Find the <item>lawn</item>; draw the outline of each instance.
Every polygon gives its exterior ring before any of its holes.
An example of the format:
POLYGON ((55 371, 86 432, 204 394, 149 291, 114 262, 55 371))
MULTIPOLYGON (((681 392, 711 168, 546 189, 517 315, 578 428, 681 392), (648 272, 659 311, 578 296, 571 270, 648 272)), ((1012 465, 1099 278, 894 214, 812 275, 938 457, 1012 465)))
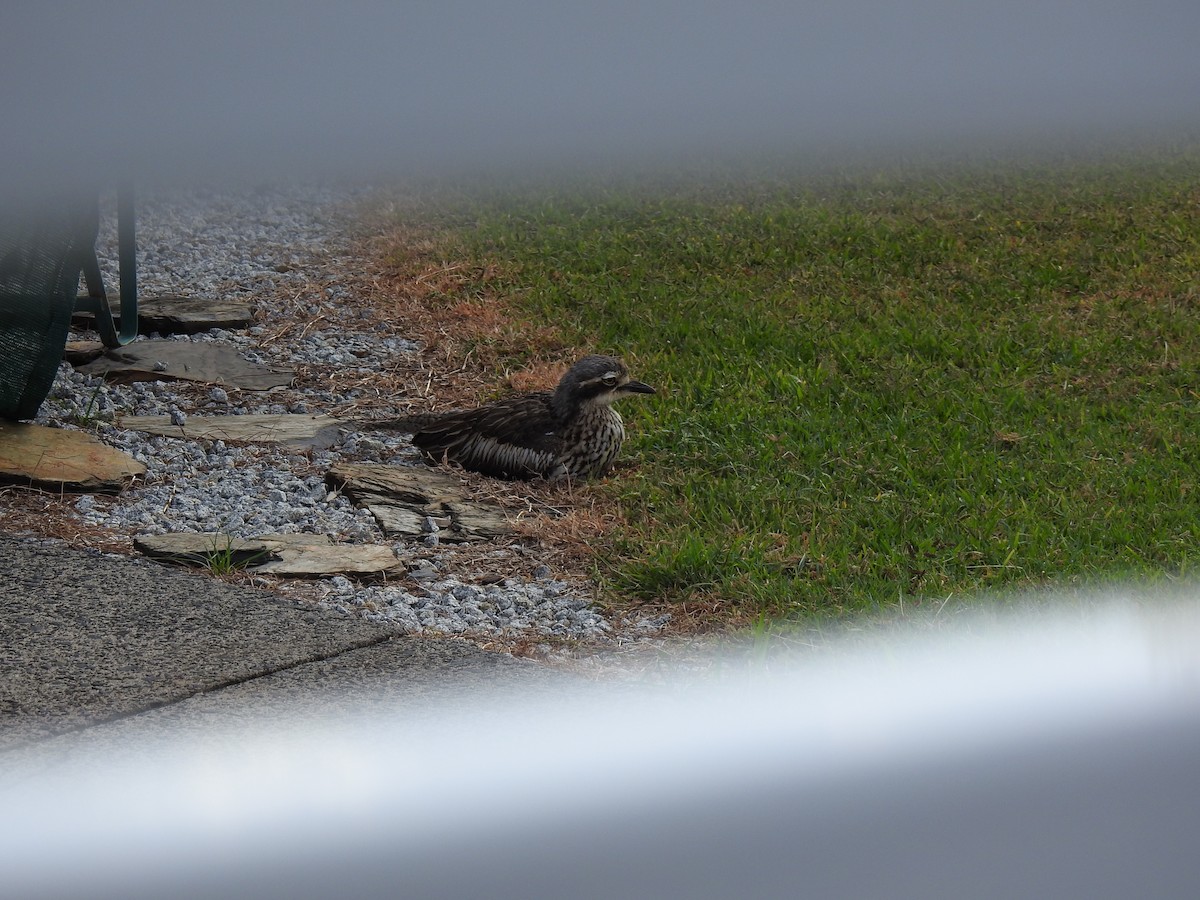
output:
POLYGON ((756 172, 549 183, 473 191, 446 200, 437 217, 446 242, 488 276, 458 290, 505 296, 533 326, 552 324, 577 345, 618 353, 661 394, 622 405, 631 437, 622 458, 631 463, 602 485, 628 519, 597 564, 604 583, 624 595, 662 600, 709 599, 770 616, 832 615, 885 609, 893 604, 937 604, 984 589, 1089 582, 1127 574, 1180 577, 1200 561, 1200 443, 1197 410, 1200 364, 1200 148, 1187 147, 1101 160, 756 172))

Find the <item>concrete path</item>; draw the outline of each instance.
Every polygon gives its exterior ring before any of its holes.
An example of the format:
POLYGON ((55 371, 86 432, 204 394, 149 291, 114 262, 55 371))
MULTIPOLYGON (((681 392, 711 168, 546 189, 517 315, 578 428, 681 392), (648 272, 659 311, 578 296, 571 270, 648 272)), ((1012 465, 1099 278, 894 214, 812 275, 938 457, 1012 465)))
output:
POLYGON ((549 690, 566 678, 537 665, 480 649, 467 641, 398 636, 392 628, 333 610, 296 603, 267 592, 236 586, 144 560, 77 550, 57 542, 33 541, 0 536, 0 756, 9 750, 54 743, 54 736, 178 727, 268 715, 272 709, 312 706, 314 714, 336 714, 375 703, 395 707, 458 697, 475 685, 505 683, 549 690))

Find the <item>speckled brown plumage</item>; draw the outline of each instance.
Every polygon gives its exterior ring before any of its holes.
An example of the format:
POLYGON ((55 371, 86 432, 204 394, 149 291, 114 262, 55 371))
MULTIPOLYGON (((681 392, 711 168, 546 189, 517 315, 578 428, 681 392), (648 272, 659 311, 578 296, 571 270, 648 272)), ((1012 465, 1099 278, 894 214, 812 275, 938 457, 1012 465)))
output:
POLYGON ((622 419, 610 404, 629 393, 655 393, 652 387, 630 378, 624 365, 616 357, 592 355, 579 360, 563 377, 555 391, 539 391, 497 401, 477 408, 443 413, 417 414, 372 426, 412 432, 413 441, 430 464, 449 460, 467 469, 505 478, 585 478, 603 474, 612 466, 625 436, 622 419))

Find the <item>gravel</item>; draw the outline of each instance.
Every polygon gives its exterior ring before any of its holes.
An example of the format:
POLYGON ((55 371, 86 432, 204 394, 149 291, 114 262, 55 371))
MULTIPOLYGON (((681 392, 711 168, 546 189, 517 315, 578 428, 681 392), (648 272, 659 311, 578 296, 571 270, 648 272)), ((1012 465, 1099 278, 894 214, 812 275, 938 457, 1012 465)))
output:
MULTIPOLYGON (((326 534, 344 542, 389 543, 368 511, 354 508, 340 493, 327 490, 323 475, 339 459, 420 466, 416 452, 402 436, 343 434, 331 448, 306 450, 268 445, 229 445, 220 440, 186 441, 121 429, 112 424, 117 415, 167 415, 178 425, 192 415, 329 412, 356 400, 363 388, 331 389, 328 381, 304 379, 311 386, 262 393, 175 382, 107 383, 64 364, 37 418, 38 423, 85 428, 148 466, 148 476, 118 496, 81 495, 74 503, 75 515, 90 525, 129 535, 220 531, 244 537, 276 532, 326 534)), ((138 197, 139 294, 250 300, 260 308, 255 323, 244 331, 213 330, 203 334, 150 339, 222 342, 256 363, 302 367, 361 384, 418 348, 398 327, 375 324, 352 302, 353 279, 343 277, 356 263, 347 235, 353 232, 355 191, 304 186, 275 186, 243 192, 176 191, 138 197)), ((522 559, 531 576, 481 586, 484 573, 466 571, 442 558, 438 524, 429 519, 420 545, 392 544, 394 552, 412 568, 403 584, 360 584, 339 575, 289 590, 307 592, 325 603, 393 623, 399 631, 484 637, 604 639, 614 626, 593 608, 584 588, 556 579, 548 563, 522 559)), ((98 246, 110 290, 117 284, 115 222, 105 221, 98 246)), ((659 630, 666 621, 647 620, 629 625, 648 634, 659 630)), ((498 548, 492 554, 521 554, 521 548, 498 548)))

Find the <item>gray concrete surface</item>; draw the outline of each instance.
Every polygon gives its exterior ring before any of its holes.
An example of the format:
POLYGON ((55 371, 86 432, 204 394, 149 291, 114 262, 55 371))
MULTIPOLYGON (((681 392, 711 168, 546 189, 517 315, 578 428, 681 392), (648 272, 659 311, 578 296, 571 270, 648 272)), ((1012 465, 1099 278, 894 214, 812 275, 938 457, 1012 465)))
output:
POLYGON ((506 682, 550 687, 565 678, 540 666, 481 649, 466 641, 401 636, 388 626, 326 608, 296 603, 265 591, 241 587, 142 560, 73 549, 58 542, 32 541, 0 535, 0 749, 59 744, 83 731, 97 737, 252 720, 259 723, 274 710, 304 710, 317 717, 450 701, 477 686, 506 682))

